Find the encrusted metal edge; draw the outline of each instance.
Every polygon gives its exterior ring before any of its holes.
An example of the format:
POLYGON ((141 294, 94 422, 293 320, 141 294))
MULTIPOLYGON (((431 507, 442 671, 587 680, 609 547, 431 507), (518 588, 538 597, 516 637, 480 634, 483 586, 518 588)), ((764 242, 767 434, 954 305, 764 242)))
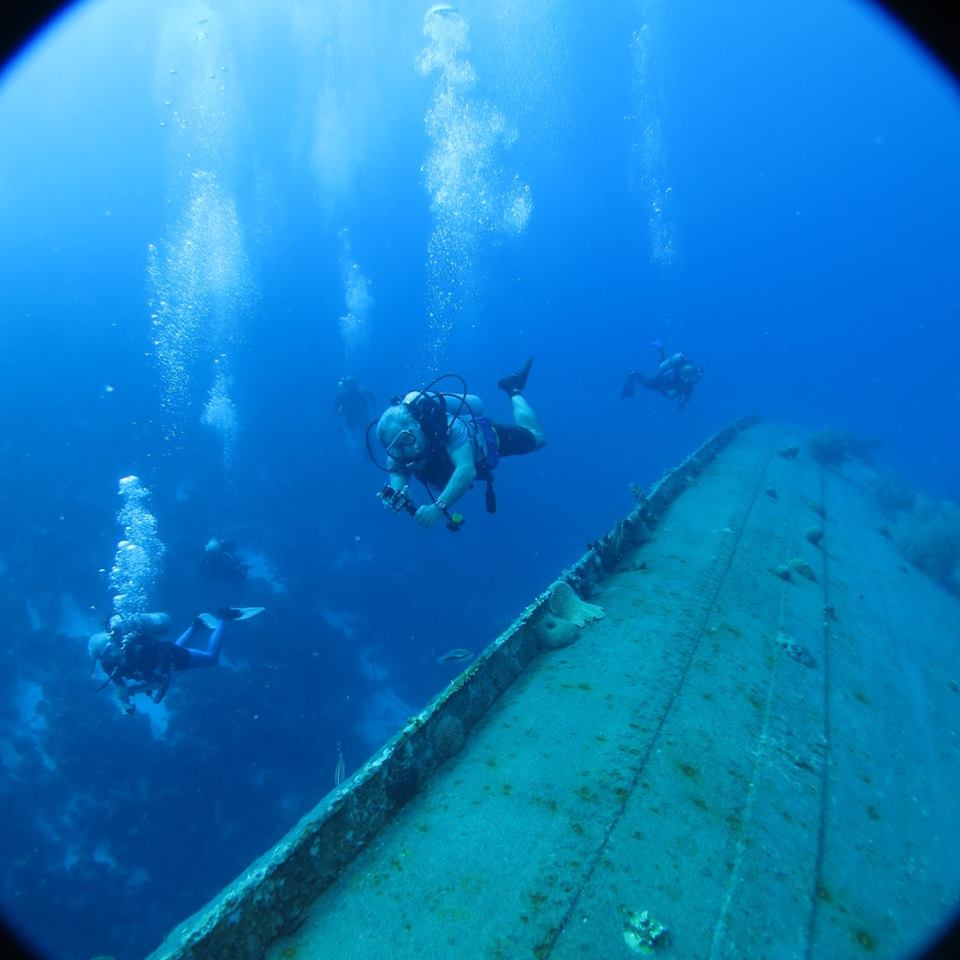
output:
MULTIPOLYGON (((541 651, 535 627, 551 593, 542 592, 477 658, 475 662, 401 729, 356 774, 325 797, 287 835, 196 914, 174 930, 148 960, 260 960, 271 943, 301 923, 309 906, 338 876, 400 808, 412 798, 440 765, 458 752, 471 728, 541 651)), ((758 416, 739 419, 713 436, 645 493, 634 487, 638 505, 559 576, 585 597, 616 566, 625 552, 646 540, 669 506, 738 434, 759 422, 758 416)))

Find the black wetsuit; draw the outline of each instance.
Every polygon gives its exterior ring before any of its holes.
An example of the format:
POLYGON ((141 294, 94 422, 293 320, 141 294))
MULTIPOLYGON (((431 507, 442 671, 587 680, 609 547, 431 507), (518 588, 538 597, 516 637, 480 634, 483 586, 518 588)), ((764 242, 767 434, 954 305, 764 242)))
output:
POLYGON ((210 637, 206 651, 186 646, 197 630, 207 630, 200 621, 193 622, 175 642, 138 635, 129 636, 124 643, 113 638, 100 656, 101 666, 112 682, 119 687, 121 696, 143 692, 150 694, 157 704, 163 699, 174 671, 182 671, 217 665, 226 620, 219 620, 210 637))
POLYGON ((172 672, 176 669, 187 669, 190 657, 189 652, 170 641, 132 637, 123 646, 112 641, 100 658, 103 669, 114 683, 130 693, 150 692, 157 703, 162 699, 170 682, 172 672))
POLYGON ((666 397, 677 401, 679 410, 683 408, 691 399, 694 388, 703 375, 702 369, 694 365, 680 352, 666 359, 662 347, 660 353, 660 365, 654 377, 647 377, 641 373, 631 369, 621 394, 624 398, 633 396, 633 383, 638 382, 646 388, 662 394, 666 397))
POLYGON ((335 415, 342 418, 346 427, 351 430, 360 430, 365 428, 370 418, 370 408, 373 398, 372 392, 360 387, 354 380, 344 380, 339 383, 333 409, 335 415))
POLYGON ((222 542, 216 549, 205 549, 202 561, 204 569, 211 580, 227 582, 238 586, 245 582, 250 567, 238 559, 234 552, 234 547, 232 543, 222 542))

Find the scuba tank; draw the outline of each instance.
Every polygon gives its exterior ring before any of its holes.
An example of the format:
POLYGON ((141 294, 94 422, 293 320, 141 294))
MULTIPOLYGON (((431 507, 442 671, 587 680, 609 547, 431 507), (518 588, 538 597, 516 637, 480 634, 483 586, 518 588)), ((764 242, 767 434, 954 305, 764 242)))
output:
POLYGON ((116 615, 111 618, 109 623, 111 631, 120 631, 124 636, 137 635, 145 637, 157 637, 168 630, 170 623, 170 618, 167 613, 159 612, 137 614, 126 618, 116 615))
POLYGON ((110 634, 105 631, 101 631, 92 635, 88 641, 88 651, 93 661, 98 660, 110 644, 111 640, 110 634))

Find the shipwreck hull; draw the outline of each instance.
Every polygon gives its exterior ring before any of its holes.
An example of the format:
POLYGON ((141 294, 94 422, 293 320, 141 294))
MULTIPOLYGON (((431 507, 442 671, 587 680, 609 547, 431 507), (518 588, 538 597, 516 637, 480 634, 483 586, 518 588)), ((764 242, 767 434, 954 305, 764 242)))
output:
POLYGON ((960 617, 959 600, 904 562, 863 492, 867 467, 832 473, 786 445, 800 442, 783 428, 744 420, 722 431, 666 476, 562 578, 606 615, 576 630, 573 644, 549 650, 550 591, 543 593, 470 667, 352 778, 324 799, 293 831, 157 949, 153 960, 245 958, 566 958, 634 956, 638 950, 685 958, 904 956, 943 921, 959 896, 960 698, 954 672, 960 617))

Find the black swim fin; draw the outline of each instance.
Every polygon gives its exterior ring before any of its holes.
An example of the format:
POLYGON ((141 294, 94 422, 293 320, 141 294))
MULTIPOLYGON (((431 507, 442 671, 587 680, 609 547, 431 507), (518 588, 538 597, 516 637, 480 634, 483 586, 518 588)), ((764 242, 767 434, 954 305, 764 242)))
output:
POLYGON ((621 399, 632 398, 635 392, 635 372, 631 371, 621 391, 620 395, 621 399))
POLYGON ((531 356, 520 371, 511 374, 498 381, 497 386, 504 391, 511 397, 521 394, 524 390, 533 360, 531 356))

